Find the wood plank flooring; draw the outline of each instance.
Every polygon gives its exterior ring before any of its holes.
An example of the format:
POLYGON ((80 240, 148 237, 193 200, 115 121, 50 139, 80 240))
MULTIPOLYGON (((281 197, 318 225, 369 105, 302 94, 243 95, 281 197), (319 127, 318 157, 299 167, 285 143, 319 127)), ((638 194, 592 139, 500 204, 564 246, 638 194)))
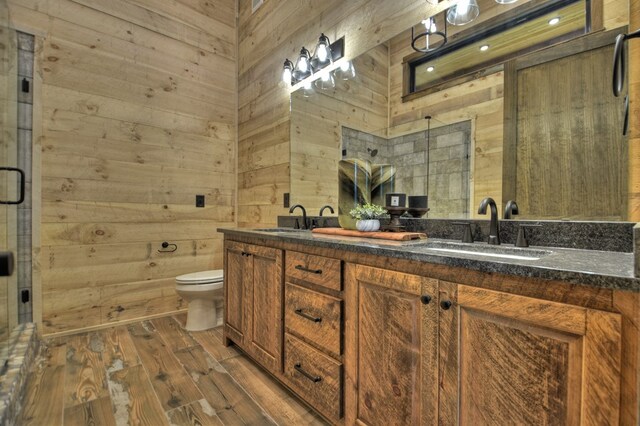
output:
POLYGON ((242 353, 232 347, 223 347, 221 328, 199 332, 187 332, 182 327, 186 320, 186 314, 159 318, 103 330, 46 340, 43 345, 42 355, 29 376, 22 414, 16 423, 22 425, 152 425, 322 425, 327 424, 242 353))

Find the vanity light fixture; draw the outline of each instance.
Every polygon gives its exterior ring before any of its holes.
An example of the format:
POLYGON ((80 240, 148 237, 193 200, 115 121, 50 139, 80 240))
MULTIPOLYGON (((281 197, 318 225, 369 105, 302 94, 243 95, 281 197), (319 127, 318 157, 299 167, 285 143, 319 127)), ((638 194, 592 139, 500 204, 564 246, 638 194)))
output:
POLYGON ((426 53, 435 51, 444 46, 447 42, 447 23, 446 19, 443 19, 443 30, 439 31, 437 26, 436 19, 437 16, 433 16, 420 22, 425 26, 425 31, 416 35, 413 26, 411 29, 412 42, 411 43, 412 48, 416 51, 426 53))
POLYGON ((283 67, 283 79, 284 83, 288 84, 292 84, 294 66, 292 62, 288 59, 285 59, 283 67))
POLYGON ((556 25, 560 22, 560 18, 558 17, 554 17, 548 21, 548 24, 552 26, 556 25))
POLYGON ((487 44, 480 46, 479 50, 484 52, 488 50, 490 46, 487 44))
MULTIPOLYGON (((309 78, 315 78, 318 73, 322 70, 329 67, 334 68, 333 63, 344 57, 344 36, 332 44, 326 34, 321 34, 318 41, 313 57, 309 50, 304 47, 301 48, 299 56, 294 67, 291 61, 285 60, 283 67, 282 80, 292 86, 293 86, 309 78), (291 73, 291 78, 288 77, 291 73)), ((325 84, 333 79, 325 77, 325 84)))
POLYGON ((473 21, 478 17, 480 12, 477 0, 460 0, 457 4, 448 9, 446 16, 446 19, 450 24, 458 26, 465 25, 473 21))
POLYGON ((341 64, 339 68, 336 69, 334 73, 337 78, 344 80, 349 80, 355 78, 356 74, 355 67, 351 61, 346 61, 341 64))
POLYGON ((315 87, 321 90, 329 90, 335 88, 335 81, 333 76, 330 72, 326 71, 322 72, 320 78, 316 79, 314 82, 315 87))
POLYGON ((328 37, 322 33, 319 39, 314 55, 314 59, 317 61, 317 65, 324 66, 331 63, 332 61, 330 42, 328 37))
POLYGON ((311 58, 310 53, 305 47, 301 47, 300 54, 295 67, 293 74, 294 78, 299 81, 303 80, 313 74, 313 71, 311 65, 311 58))

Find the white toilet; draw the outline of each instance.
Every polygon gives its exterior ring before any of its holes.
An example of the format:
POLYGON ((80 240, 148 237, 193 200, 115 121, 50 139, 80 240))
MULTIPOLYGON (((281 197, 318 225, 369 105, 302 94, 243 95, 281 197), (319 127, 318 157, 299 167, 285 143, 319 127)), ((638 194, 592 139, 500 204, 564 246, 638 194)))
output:
POLYGON ((212 270, 206 271, 191 273, 176 277, 176 290, 178 295, 188 302, 188 310, 187 321, 185 329, 191 331, 197 331, 206 330, 217 326, 219 313, 217 307, 222 305, 223 297, 223 270, 212 270))

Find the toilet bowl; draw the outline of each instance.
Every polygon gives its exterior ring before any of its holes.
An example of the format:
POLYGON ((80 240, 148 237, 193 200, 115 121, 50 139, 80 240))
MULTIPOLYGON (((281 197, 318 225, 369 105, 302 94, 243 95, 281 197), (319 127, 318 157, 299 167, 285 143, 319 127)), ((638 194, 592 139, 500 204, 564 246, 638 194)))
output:
POLYGON ((189 331, 197 331, 206 330, 217 326, 217 320, 218 316, 217 307, 223 300, 223 270, 211 270, 186 274, 176 277, 176 291, 178 295, 188 302, 188 311, 185 329, 189 331))

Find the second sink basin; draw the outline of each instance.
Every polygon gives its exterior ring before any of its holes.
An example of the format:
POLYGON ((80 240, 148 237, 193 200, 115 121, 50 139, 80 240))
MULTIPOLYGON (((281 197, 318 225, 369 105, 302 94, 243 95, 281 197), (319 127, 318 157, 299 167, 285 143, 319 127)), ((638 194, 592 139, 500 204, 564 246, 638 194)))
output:
POLYGON ((549 250, 529 248, 522 248, 510 246, 495 246, 482 243, 473 244, 442 241, 435 241, 431 240, 418 244, 428 250, 436 252, 458 254, 467 254, 477 256, 489 257, 516 260, 530 260, 534 261, 553 253, 549 250))

